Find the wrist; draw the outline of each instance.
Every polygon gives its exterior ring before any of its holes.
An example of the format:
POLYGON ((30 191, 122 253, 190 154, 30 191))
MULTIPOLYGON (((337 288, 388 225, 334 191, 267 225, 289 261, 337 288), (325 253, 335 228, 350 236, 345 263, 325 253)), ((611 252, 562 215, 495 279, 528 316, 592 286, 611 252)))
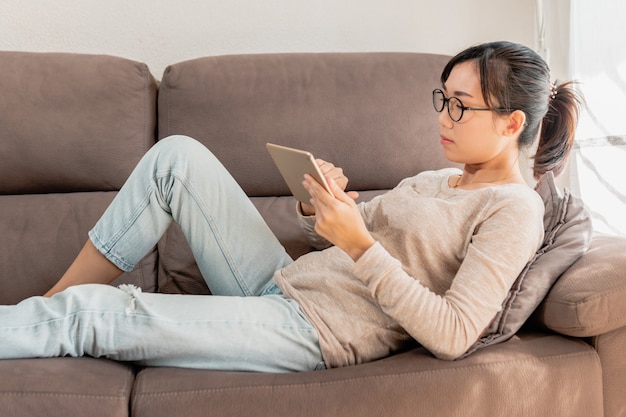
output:
POLYGON ((376 242, 374 238, 370 234, 368 236, 352 245, 346 252, 350 256, 354 262, 357 262, 376 242))
POLYGON ((311 216, 315 215, 315 208, 311 205, 300 202, 299 203, 298 205, 300 213, 305 216, 311 216))

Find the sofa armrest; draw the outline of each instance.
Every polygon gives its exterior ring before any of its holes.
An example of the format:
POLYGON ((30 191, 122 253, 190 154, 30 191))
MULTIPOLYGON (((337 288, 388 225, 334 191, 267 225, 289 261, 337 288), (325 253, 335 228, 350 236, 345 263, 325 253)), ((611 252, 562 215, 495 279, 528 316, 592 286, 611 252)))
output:
POLYGON ((597 234, 593 237, 590 249, 559 278, 540 307, 538 318, 547 328, 566 335, 578 337, 587 337, 599 335, 626 326, 626 256, 626 239, 622 237, 597 234))

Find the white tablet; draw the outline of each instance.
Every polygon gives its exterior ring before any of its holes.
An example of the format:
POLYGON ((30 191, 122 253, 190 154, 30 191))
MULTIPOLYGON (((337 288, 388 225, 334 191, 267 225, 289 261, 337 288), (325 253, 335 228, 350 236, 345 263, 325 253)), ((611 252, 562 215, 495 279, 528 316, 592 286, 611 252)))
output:
POLYGON ((310 152, 278 145, 267 143, 266 146, 275 163, 293 195, 299 201, 309 204, 310 200, 310 196, 307 190, 303 186, 304 175, 308 173, 314 178, 333 196, 332 192, 327 182, 313 156, 310 152))

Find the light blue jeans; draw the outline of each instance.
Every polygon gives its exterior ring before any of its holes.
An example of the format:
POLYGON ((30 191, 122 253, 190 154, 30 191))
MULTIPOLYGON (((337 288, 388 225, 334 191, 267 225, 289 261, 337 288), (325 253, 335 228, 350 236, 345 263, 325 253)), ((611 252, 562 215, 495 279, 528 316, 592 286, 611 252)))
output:
POLYGON ((302 312, 298 303, 285 297, 272 279, 275 272, 292 261, 237 183, 206 147, 189 137, 175 136, 160 141, 144 156, 118 195, 89 234, 90 239, 102 254, 122 270, 131 270, 156 243, 174 220, 181 226, 204 278, 214 296, 150 294, 132 286, 83 285, 72 287, 50 298, 32 297, 14 306, 0 306, 0 358, 75 356, 87 355, 137 363, 149 366, 169 366, 211 369, 274 372, 315 370, 324 368, 317 332, 302 312))

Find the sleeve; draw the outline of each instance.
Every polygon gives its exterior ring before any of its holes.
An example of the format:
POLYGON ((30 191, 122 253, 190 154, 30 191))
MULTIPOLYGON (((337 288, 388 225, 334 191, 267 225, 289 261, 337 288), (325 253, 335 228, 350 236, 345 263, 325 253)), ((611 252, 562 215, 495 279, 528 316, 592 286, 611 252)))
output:
POLYGON ((333 245, 330 242, 315 232, 315 225, 316 219, 314 215, 308 216, 303 214, 300 203, 298 202, 296 207, 298 222, 306 237, 310 245, 314 248, 318 250, 323 250, 333 245))
POLYGON ((540 245, 543 235, 542 213, 539 207, 519 201, 514 201, 495 211, 479 225, 471 239, 466 256, 456 274, 450 288, 443 296, 437 295, 420 283, 419 278, 410 276, 403 268, 400 261, 390 255, 380 243, 375 243, 355 264, 352 271, 369 289, 371 294, 385 313, 392 317, 416 340, 440 359, 453 360, 463 355, 466 351, 481 335, 501 308, 509 290, 516 278, 540 245))

